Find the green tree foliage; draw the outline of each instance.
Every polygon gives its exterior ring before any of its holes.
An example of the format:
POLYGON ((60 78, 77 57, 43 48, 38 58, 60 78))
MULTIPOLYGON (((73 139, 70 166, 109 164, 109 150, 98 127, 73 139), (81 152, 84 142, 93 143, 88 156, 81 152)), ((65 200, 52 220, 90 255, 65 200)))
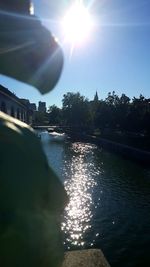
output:
POLYGON ((63 106, 62 111, 63 109, 63 113, 64 123, 67 125, 78 127, 86 127, 91 121, 90 111, 89 107, 89 103, 87 99, 83 96, 81 96, 79 92, 75 93, 68 92, 68 93, 63 96, 63 101, 62 99, 63 106))
POLYGON ((48 110, 49 124, 57 125, 61 125, 62 123, 62 110, 55 105, 51 105, 53 106, 50 106, 48 110))
POLYGON ((93 101, 89 101, 83 96, 79 92, 75 93, 69 92, 63 96, 62 103, 62 110, 54 105, 49 108, 49 122, 52 124, 61 124, 82 129, 89 130, 99 129, 101 132, 105 132, 106 129, 110 131, 116 131, 126 132, 143 133, 150 134, 150 98, 145 98, 142 94, 138 98, 134 97, 131 101, 131 99, 123 93, 120 97, 114 92, 109 92, 105 100, 99 100, 98 97, 94 97, 93 101))
POLYGON ((129 121, 129 129, 131 130, 138 131, 142 131, 142 130, 150 133, 150 98, 148 99, 147 99, 142 95, 140 95, 139 98, 135 98, 135 96, 132 100, 132 102, 130 106, 130 112, 128 117, 129 121))
POLYGON ((96 126, 100 127, 101 128, 108 127, 111 129, 118 129, 126 131, 139 132, 141 131, 150 132, 150 98, 146 99, 144 96, 140 95, 138 99, 134 97, 131 102, 129 97, 124 94, 123 93, 120 97, 113 91, 112 93, 108 93, 108 94, 107 98, 103 101, 99 101, 99 107, 96 114, 96 126))
POLYGON ((34 114, 34 121, 35 125, 47 125, 48 123, 48 114, 43 112, 36 111, 34 114))

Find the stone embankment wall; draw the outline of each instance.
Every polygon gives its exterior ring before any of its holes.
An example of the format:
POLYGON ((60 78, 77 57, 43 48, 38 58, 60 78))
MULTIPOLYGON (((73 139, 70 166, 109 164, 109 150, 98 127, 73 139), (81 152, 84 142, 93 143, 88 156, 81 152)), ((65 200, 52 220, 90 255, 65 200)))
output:
POLYGON ((126 145, 111 141, 106 139, 100 138, 96 138, 92 137, 92 140, 98 144, 116 153, 118 153, 128 158, 135 160, 142 163, 149 164, 150 164, 150 152, 142 150, 126 145))
POLYGON ((71 131, 70 130, 69 134, 71 137, 77 141, 85 141, 93 143, 111 151, 121 155, 129 159, 130 159, 134 160, 143 164, 150 165, 150 152, 126 145, 112 141, 111 141, 107 139, 89 135, 83 134, 79 134, 71 133, 71 131))
POLYGON ((104 256, 101 250, 99 249, 90 249, 88 250, 82 250, 67 252, 65 254, 64 261, 62 267, 110 267, 110 266, 104 256))

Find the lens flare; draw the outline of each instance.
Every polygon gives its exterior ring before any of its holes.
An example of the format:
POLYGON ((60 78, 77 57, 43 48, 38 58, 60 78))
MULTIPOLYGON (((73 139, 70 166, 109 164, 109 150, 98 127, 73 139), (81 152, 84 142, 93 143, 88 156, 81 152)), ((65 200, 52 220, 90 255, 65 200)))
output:
POLYGON ((68 42, 72 44, 74 46, 81 43, 86 41, 90 34, 92 30, 93 26, 93 20, 88 8, 85 7, 81 1, 77 1, 76 3, 71 6, 71 7, 67 12, 62 21, 62 23, 63 31, 66 42, 68 42))

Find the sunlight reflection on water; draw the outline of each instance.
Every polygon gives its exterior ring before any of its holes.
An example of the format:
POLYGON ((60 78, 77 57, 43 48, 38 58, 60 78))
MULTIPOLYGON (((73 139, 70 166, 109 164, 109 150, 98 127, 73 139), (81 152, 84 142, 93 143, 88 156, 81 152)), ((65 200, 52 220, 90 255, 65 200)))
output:
POLYGON ((150 255, 149 251, 150 245, 150 229, 149 225, 150 219, 150 170, 128 160, 107 151, 103 150, 92 144, 82 143, 73 143, 69 141, 57 144, 49 142, 48 133, 43 133, 41 140, 50 165, 58 175, 61 181, 65 186, 67 192, 70 198, 68 205, 62 218, 62 232, 64 239, 64 250, 70 250, 93 247, 102 249, 107 257, 112 266, 120 266, 124 267, 139 266, 150 266, 150 255), (128 255, 132 255, 130 262, 128 255))
MULTIPOLYGON (((69 165, 70 167, 70 176, 65 181, 65 188, 69 196, 69 202, 65 210, 64 218, 64 222, 62 224, 62 229, 65 234, 67 234, 67 240, 70 244, 78 246, 84 246, 83 238, 84 234, 91 226, 92 213, 92 209, 91 209, 94 204, 92 198, 92 188, 98 185, 94 180, 93 175, 94 171, 94 165, 90 158, 90 163, 88 160, 89 156, 91 157, 93 153, 92 150, 93 146, 87 144, 73 143, 71 149, 73 150, 74 156, 70 159, 71 161, 69 165)), ((66 167, 65 174, 67 178, 68 171, 66 167)))

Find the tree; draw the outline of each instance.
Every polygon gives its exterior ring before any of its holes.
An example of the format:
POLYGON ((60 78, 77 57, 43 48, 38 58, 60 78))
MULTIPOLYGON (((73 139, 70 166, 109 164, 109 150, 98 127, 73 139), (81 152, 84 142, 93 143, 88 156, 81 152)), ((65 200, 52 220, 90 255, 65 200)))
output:
POLYGON ((68 93, 63 96, 63 101, 62 99, 63 107, 63 114, 64 120, 67 125, 78 127, 84 127, 89 126, 89 124, 91 121, 90 111, 89 109, 88 100, 83 96, 81 96, 79 92, 75 93, 68 92, 68 93))
POLYGON ((113 93, 109 92, 107 98, 106 97, 105 101, 107 104, 107 105, 111 106, 115 106, 113 107, 117 106, 118 102, 119 104, 119 99, 118 95, 115 94, 115 91, 111 92, 113 93))
POLYGON ((126 130, 128 127, 128 117, 130 110, 130 98, 124 94, 123 93, 119 99, 119 96, 117 100, 116 107, 115 116, 116 126, 122 130, 126 130))
POLYGON ((50 106, 48 110, 49 124, 60 125, 62 124, 62 110, 55 105, 51 105, 53 106, 50 106))
POLYGON ((139 97, 139 98, 134 97, 132 100, 129 117, 130 125, 130 129, 133 131, 144 131, 149 132, 150 128, 149 124, 150 118, 150 99, 146 99, 141 93, 139 97))
POLYGON ((35 118, 34 121, 34 123, 37 125, 47 125, 48 123, 48 114, 46 113, 41 112, 37 111, 34 113, 35 118))

